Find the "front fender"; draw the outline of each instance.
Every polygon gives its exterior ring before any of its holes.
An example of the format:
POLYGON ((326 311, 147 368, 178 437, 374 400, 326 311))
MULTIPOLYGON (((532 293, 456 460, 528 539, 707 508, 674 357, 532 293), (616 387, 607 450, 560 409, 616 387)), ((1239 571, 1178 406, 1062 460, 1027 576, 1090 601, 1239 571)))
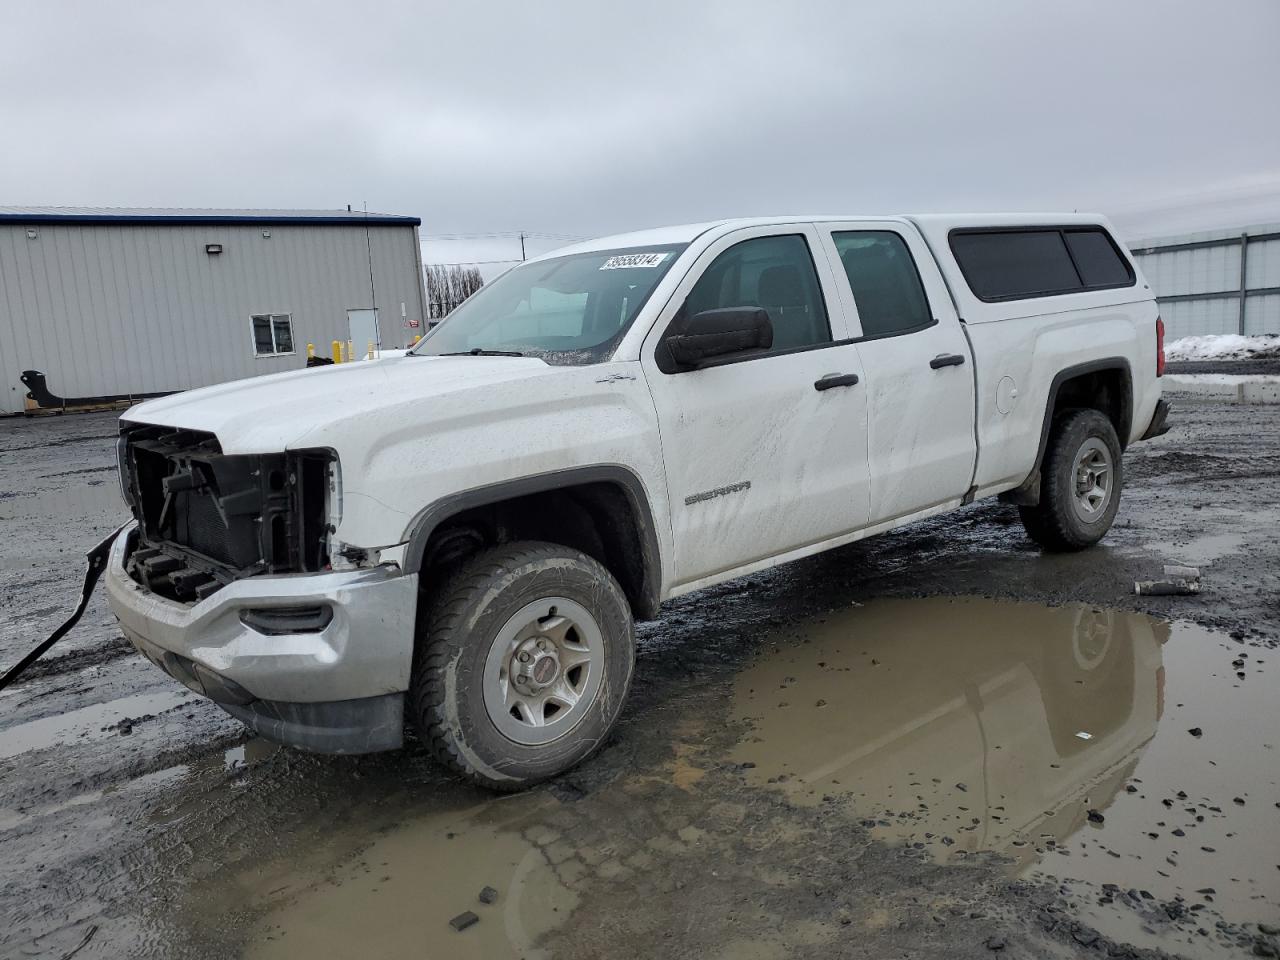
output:
POLYGON ((609 483, 624 491, 638 524, 644 574, 644 596, 640 616, 648 618, 656 615, 661 598, 663 553, 659 543, 658 530, 654 522, 652 503, 643 481, 632 469, 618 464, 599 464, 564 469, 542 474, 506 480, 451 494, 426 506, 414 520, 404 551, 403 567, 408 572, 419 572, 432 534, 442 523, 466 510, 528 495, 590 483, 609 483))
MULTIPOLYGON (((648 527, 645 538, 658 571, 671 550, 660 442, 654 409, 638 362, 559 368, 551 375, 458 391, 435 399, 427 408, 389 423, 386 417, 366 417, 359 428, 326 439, 336 447, 342 464, 343 492, 342 520, 334 537, 342 543, 364 548, 400 547, 386 554, 415 570, 426 538, 439 523, 457 510, 571 483, 606 480, 620 485, 648 527)), ((657 585, 665 581, 661 571, 652 578, 657 585)))

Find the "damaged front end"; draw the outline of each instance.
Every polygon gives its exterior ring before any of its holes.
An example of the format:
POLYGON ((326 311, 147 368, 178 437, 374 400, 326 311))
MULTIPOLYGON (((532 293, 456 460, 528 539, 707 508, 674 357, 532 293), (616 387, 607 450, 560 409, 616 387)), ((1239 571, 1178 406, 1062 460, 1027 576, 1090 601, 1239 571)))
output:
POLYGON ((338 464, 332 451, 320 449, 268 454, 223 454, 214 434, 191 430, 124 423, 118 447, 122 492, 138 523, 136 543, 125 565, 131 579, 157 595, 184 603, 201 601, 232 581, 260 574, 319 572, 330 567, 330 535, 339 521, 338 464))

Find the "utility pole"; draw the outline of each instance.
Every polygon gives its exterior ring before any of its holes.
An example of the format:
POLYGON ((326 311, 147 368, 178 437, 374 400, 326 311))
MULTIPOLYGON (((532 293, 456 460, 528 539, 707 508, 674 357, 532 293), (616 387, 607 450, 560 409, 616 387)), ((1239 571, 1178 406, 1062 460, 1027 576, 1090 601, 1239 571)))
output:
POLYGON ((521 248, 521 260, 522 262, 526 260, 525 245, 525 236, 522 230, 519 235, 521 248))
POLYGON ((376 291, 372 259, 371 242, 369 227, 367 205, 367 199, 363 204, 364 221, 365 229, 369 276, 371 289, 371 293, 372 307, 376 313, 377 308, 376 291))

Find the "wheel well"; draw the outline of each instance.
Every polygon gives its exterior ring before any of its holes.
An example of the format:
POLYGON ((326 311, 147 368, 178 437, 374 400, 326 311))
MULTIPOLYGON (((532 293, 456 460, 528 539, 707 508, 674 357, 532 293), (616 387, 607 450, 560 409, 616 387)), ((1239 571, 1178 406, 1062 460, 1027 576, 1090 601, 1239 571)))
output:
POLYGON ((646 537, 647 520, 622 485, 607 481, 581 483, 513 496, 460 510, 435 525, 422 551, 419 567, 423 584, 438 582, 447 569, 483 547, 518 540, 535 540, 559 544, 581 551, 604 565, 619 582, 637 619, 651 619, 658 611, 658 587, 646 537))
POLYGON ((1116 358, 1070 368, 1059 373, 1051 386, 1034 468, 1022 485, 1000 494, 999 499, 1006 503, 1035 506, 1039 502, 1040 494, 1041 469, 1053 424, 1065 412, 1080 409, 1097 409, 1109 417, 1116 431, 1122 450, 1128 445, 1132 415, 1132 386, 1130 370, 1127 361, 1116 358))
MULTIPOLYGON (((1126 447, 1129 439, 1132 405, 1131 386, 1126 370, 1116 367, 1088 371, 1066 379, 1059 384, 1050 416, 1050 423, 1069 410, 1089 408, 1097 409, 1107 415, 1116 430, 1122 449, 1126 447)), ((1039 455, 1043 456, 1043 445, 1039 455)))

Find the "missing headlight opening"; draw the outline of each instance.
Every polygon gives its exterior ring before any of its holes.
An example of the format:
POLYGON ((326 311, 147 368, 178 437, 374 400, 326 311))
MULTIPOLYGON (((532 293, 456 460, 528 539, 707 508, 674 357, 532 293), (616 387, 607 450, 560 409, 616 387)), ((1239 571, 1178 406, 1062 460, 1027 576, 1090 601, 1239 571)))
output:
POLYGON ((121 447, 122 484, 138 525, 137 538, 126 565, 131 578, 161 596, 188 603, 205 599, 230 581, 253 575, 319 571, 328 565, 330 466, 335 460, 330 450, 312 450, 273 454, 225 455, 213 434, 160 427, 124 428, 121 447))

